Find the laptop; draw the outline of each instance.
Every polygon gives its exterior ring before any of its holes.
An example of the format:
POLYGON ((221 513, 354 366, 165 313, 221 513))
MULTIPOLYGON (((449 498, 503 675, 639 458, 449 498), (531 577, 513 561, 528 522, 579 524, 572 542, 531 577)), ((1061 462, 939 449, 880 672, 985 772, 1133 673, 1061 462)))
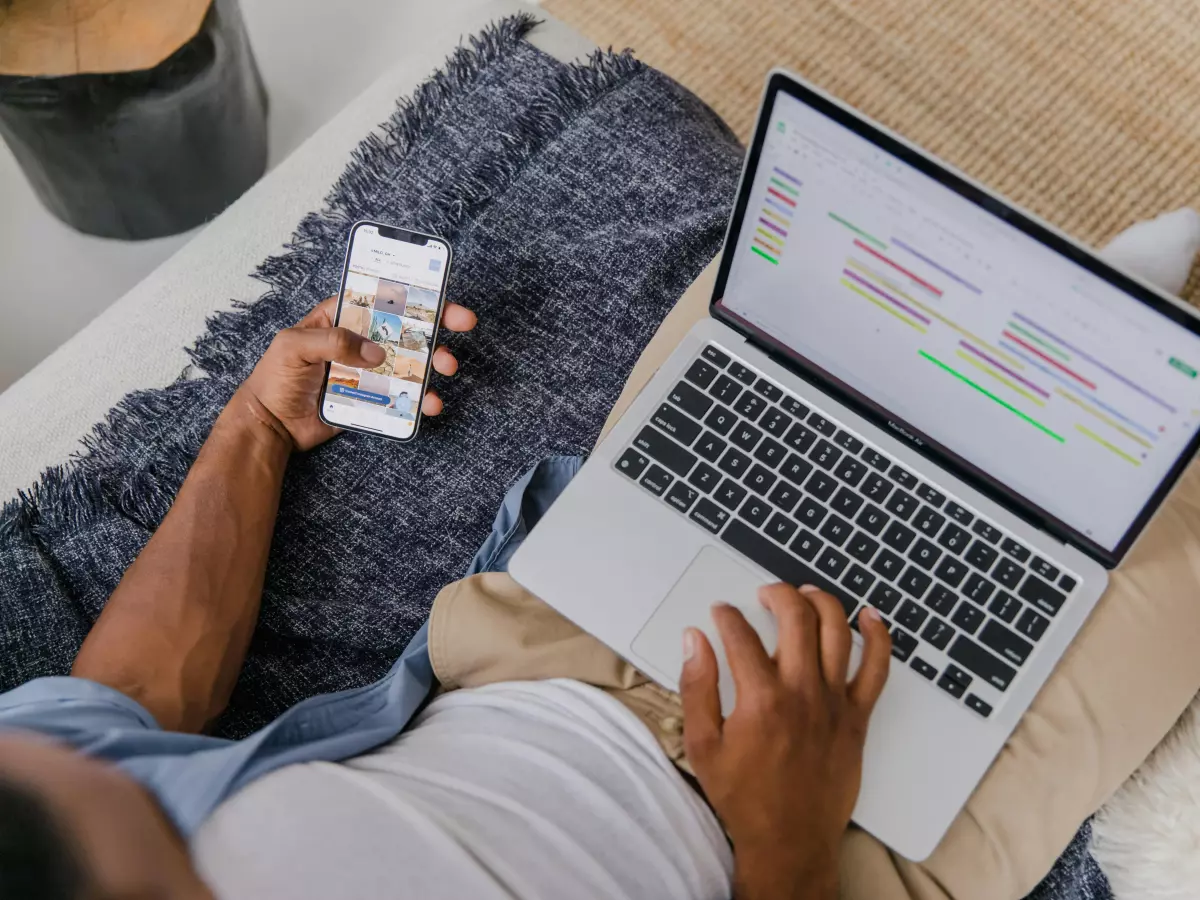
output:
MULTIPOLYGON (((902 855, 918 861, 932 852, 1103 593, 1108 571, 1120 563, 1197 450, 1200 419, 1200 324, 1190 307, 1100 260, 1092 251, 791 73, 770 74, 726 238, 708 317, 693 327, 534 530, 510 564, 517 581, 664 686, 677 690, 683 628, 698 626, 720 647, 708 610, 716 600, 737 605, 773 650, 774 622, 756 601, 756 587, 768 582, 813 583, 837 595, 852 622, 864 604, 879 609, 894 639, 892 672, 871 724, 855 822, 902 855)), ((736 702, 723 658, 720 689, 726 713, 736 702)))

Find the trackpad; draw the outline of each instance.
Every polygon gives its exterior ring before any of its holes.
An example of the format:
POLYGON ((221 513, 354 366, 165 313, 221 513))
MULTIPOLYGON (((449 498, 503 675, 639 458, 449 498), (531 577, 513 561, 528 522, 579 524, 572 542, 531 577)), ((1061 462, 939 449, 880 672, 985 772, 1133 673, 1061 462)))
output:
POLYGON ((720 691, 723 714, 728 715, 734 706, 735 693, 720 639, 710 614, 713 603, 724 602, 738 608, 758 633, 768 653, 774 654, 777 635, 774 617, 757 600, 757 589, 770 580, 749 569, 719 549, 710 545, 701 550, 633 641, 631 650, 661 676, 662 684, 676 691, 683 660, 682 638, 685 627, 696 627, 705 633, 716 652, 720 669, 720 691))

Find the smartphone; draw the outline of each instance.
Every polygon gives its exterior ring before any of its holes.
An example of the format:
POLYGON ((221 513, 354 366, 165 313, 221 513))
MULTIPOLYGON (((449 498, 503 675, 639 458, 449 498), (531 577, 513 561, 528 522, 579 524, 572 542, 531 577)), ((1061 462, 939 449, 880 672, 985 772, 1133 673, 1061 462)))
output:
POLYGON ((367 370, 334 363, 329 363, 319 408, 322 421, 338 428, 383 436, 398 441, 412 440, 418 430, 421 417, 421 404, 428 382, 452 255, 450 245, 440 237, 400 227, 362 221, 352 226, 342 275, 335 324, 366 337, 383 347, 387 358, 378 366, 367 370))

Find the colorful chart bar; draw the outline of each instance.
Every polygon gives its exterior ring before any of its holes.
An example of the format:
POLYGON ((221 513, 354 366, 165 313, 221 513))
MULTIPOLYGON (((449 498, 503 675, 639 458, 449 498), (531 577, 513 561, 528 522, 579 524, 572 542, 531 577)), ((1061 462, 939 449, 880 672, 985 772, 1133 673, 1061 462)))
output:
POLYGON ((921 333, 926 333, 926 328, 910 319, 861 289, 851 282, 843 278, 840 283, 884 311, 898 319, 921 333))
POLYGON ((899 247, 932 267, 974 293, 978 295, 982 294, 981 290, 952 271, 946 268, 899 239, 892 236, 891 241, 894 246, 899 247))
POLYGON ((1174 414, 1178 410, 1173 406, 1114 370, 1099 360, 1063 339, 1026 316, 1014 311, 1013 316, 1023 323, 1037 330, 1093 364, 1130 388, 1156 403, 1174 414))
POLYGON ((769 255, 757 246, 751 246, 751 251, 757 254, 771 263, 778 266, 779 260, 769 255))
POLYGON ((931 320, 925 316, 901 302, 875 285, 846 268, 842 272, 847 277, 865 287, 911 316, 925 325, 931 325, 931 320))
POLYGON ((917 284, 928 290, 939 298, 943 295, 943 291, 900 265, 878 251, 866 245, 861 240, 855 239, 854 245, 869 253, 905 276, 917 284))
POLYGON ((798 189, 786 183, 779 178, 771 177, 769 180, 771 184, 783 191, 794 197, 799 195, 798 189))
POLYGON ((776 232, 782 237, 786 238, 788 233, 787 231, 765 218, 760 217, 758 221, 763 225, 764 225, 772 231, 776 232))
POLYGON ((955 351, 957 357, 992 378, 1004 385, 1011 390, 1038 406, 1045 406, 1045 401, 1019 386, 1013 381, 998 372, 978 359, 964 352, 961 348, 955 351))
POLYGON ((787 205, 794 208, 796 205, 796 201, 782 193, 774 187, 768 187, 766 192, 787 205))
POLYGON ((790 216, 794 213, 794 209, 786 207, 775 201, 770 196, 763 199, 768 206, 785 215, 790 216))
POLYGON ((1056 394, 1078 406, 1110 427, 1147 449, 1154 449, 1149 442, 1113 420, 1081 399, 1077 398, 1061 388, 1056 388, 1056 394))
POLYGON ((1006 329, 1003 333, 1004 337, 1044 360, 1061 371, 1092 390, 1097 390, 1095 384, 1031 345, 1006 329))
POLYGON ((1140 466, 1141 462, 1123 451, 1099 436, 1081 424, 1076 424, 1076 429, 1083 434, 1120 457, 1136 466, 1140 466))
POLYGON ((777 167, 773 167, 773 172, 794 183, 797 187, 802 186, 802 182, 799 179, 776 166, 777 167))
POLYGON ((1000 370, 1046 399, 1050 397, 1049 392, 1040 386, 1008 368, 987 354, 965 341, 960 341, 960 346, 1000 370))
POLYGON ((1070 361, 1070 356, 1048 342, 1040 338, 1011 321, 1006 324, 1010 330, 1035 343, 1047 351, 1053 354, 1065 362, 1070 361))
POLYGON ((1060 442, 1065 444, 1065 439, 1044 425, 1007 403, 952 367, 926 352, 922 350, 918 353, 921 356, 970 386, 982 394, 1049 436, 1060 442))
POLYGON ((886 249, 886 244, 878 239, 859 228, 845 219, 830 211, 828 214, 829 218, 839 223, 860 236, 865 240, 874 244, 881 249, 886 249))

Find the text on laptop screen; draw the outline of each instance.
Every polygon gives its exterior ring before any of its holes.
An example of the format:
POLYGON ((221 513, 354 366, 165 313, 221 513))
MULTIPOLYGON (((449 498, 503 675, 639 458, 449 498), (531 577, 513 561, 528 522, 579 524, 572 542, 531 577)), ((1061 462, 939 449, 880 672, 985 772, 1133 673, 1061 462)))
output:
POLYGON ((1200 421, 1200 338, 795 98, 780 92, 776 98, 721 305, 1105 548, 1113 551, 1189 443, 1200 421))

